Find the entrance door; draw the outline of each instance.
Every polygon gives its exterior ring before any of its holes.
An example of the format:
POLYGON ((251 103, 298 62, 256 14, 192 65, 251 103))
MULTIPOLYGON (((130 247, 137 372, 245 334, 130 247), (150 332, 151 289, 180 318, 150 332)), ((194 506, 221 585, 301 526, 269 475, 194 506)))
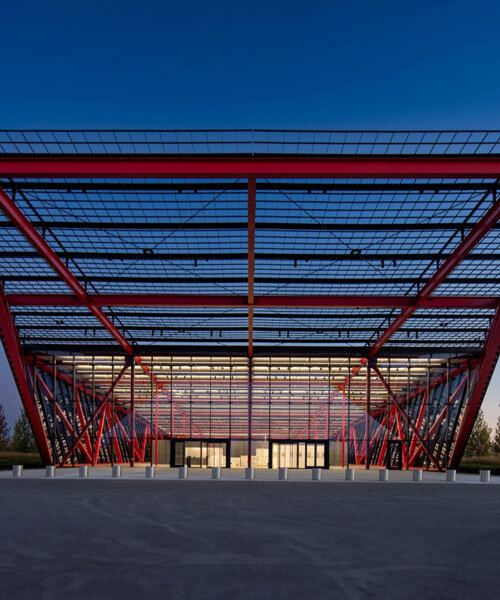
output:
POLYGON ((205 441, 199 440, 187 440, 183 441, 177 441, 173 442, 174 445, 173 460, 171 464, 174 467, 187 466, 191 468, 202 468, 221 467, 225 468, 228 464, 229 453, 228 446, 228 442, 224 441, 220 442, 205 441))
POLYGON ((326 442, 271 442, 271 468, 275 469, 280 468, 312 468, 316 467, 325 468, 327 465, 326 442))
POLYGON ((174 447, 174 452, 172 453, 173 457, 173 465, 171 466, 178 467, 183 466, 185 461, 184 456, 184 442, 175 442, 174 447))
POLYGON ((202 443, 206 445, 207 451, 207 464, 208 468, 215 467, 226 467, 226 460, 225 451, 226 443, 212 442, 202 443))
POLYGON ((293 443, 272 443, 272 468, 297 468, 297 444, 293 443))
POLYGON ((387 469, 395 469, 402 470, 402 462, 403 442, 399 440, 389 440, 387 446, 387 469))

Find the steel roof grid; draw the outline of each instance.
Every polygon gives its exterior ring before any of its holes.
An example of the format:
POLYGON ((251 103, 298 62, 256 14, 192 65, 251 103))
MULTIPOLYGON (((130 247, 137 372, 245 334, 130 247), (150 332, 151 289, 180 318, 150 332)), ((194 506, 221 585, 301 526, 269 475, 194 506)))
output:
MULTIPOLYGON (((34 179, 39 188, 23 190, 22 177, 10 183, 18 206, 62 255, 91 293, 126 292, 152 292, 198 294, 223 292, 244 295, 247 290, 246 261, 227 256, 227 251, 247 252, 246 193, 241 189, 224 190, 226 184, 236 185, 239 180, 214 182, 221 189, 201 190, 191 180, 129 179, 34 179), (210 261, 159 258, 149 259, 150 251, 211 253, 210 261), (117 184, 151 186, 162 182, 194 186, 192 190, 117 189, 117 184), (103 248, 111 253, 120 252, 121 265, 102 257, 103 248), (68 188, 42 190, 42 184, 68 184, 68 188), (89 185, 115 185, 114 189, 85 189, 89 185), (228 222, 237 224, 235 229, 227 229, 228 222), (90 256, 69 256, 84 251, 90 256)), ((468 178, 464 183, 478 185, 459 190, 449 187, 459 180, 412 179, 411 184, 445 186, 440 189, 370 190, 370 180, 330 180, 332 184, 363 185, 363 190, 280 190, 283 180, 259 182, 268 188, 257 192, 255 294, 266 295, 281 293, 297 294, 414 294, 433 270, 434 259, 417 259, 419 254, 446 256, 460 240, 465 223, 470 228, 486 212, 491 197, 486 194, 497 181, 468 178), (283 257, 305 251, 313 255, 360 253, 359 260, 318 260, 295 263, 295 259, 272 259, 273 252, 283 257), (383 256, 413 254, 412 260, 396 259, 394 264, 383 256), (266 260, 258 256, 268 250, 266 260)), ((91 153, 127 152, 145 154, 175 146, 175 152, 233 153, 250 144, 255 155, 261 152, 312 154, 395 154, 414 155, 492 153, 498 143, 498 132, 280 132, 251 130, 218 132, 2 132, 0 138, 12 151, 43 152, 57 155, 91 153)), ((29 289, 59 291, 61 285, 48 267, 29 256, 6 258, 3 272, 7 292, 29 289), (29 281, 30 269, 36 271, 35 279, 29 281)), ((497 293, 496 262, 476 259, 461 267, 436 290, 437 294, 497 293)), ((272 343, 287 319, 289 331, 311 328, 289 344, 309 343, 308 338, 316 335, 319 344, 324 343, 316 331, 328 329, 317 320, 280 317, 279 322, 255 315, 255 343, 272 343)), ((234 342, 245 318, 228 316, 208 317, 211 326, 220 326, 221 338, 234 342)), ((119 327, 135 340, 147 340, 138 317, 122 317, 114 307, 108 314, 120 318, 119 327)), ((173 341, 198 341, 190 319, 182 315, 171 321, 165 316, 165 327, 191 328, 189 338, 185 332, 171 332, 173 341)), ((0 251, 22 239, 21 250, 29 248, 16 231, 0 227, 0 251)), ((369 320, 374 336, 396 311, 382 311, 378 328, 374 317, 369 320)), ((342 322, 345 329, 359 330, 355 317, 342 322)), ((60 330, 53 324, 53 334, 77 323, 72 319, 60 330)), ((489 250, 494 244, 496 230, 485 245, 489 250)), ((414 327, 426 334, 422 321, 416 321, 414 327)), ((473 328, 462 318, 464 333, 473 328)), ((314 179, 308 185, 331 185, 314 179)), ((44 322, 31 323, 34 328, 44 326, 44 322)))
POLYGON ((140 131, 112 130, 0 130, 0 151, 5 153, 70 154, 88 153, 107 154, 243 153, 254 154, 264 153, 307 154, 460 154, 488 154, 500 151, 500 132, 475 130, 449 131, 336 131, 235 129, 229 130, 147 130, 140 131))

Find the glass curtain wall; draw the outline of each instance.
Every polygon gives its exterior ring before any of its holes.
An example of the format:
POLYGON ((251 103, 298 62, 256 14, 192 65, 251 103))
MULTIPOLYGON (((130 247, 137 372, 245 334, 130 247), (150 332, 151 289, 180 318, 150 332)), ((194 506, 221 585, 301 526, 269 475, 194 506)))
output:
POLYGON ((235 468, 246 467, 250 455, 252 466, 265 468, 283 464, 306 468, 310 465, 406 468, 418 467, 431 468, 447 464, 461 419, 475 385, 476 365, 473 359, 450 359, 382 358, 370 363, 352 358, 316 357, 255 357, 250 368, 248 358, 240 356, 152 357, 134 365, 117 356, 61 356, 35 355, 26 358, 26 369, 33 396, 39 407, 57 464, 177 463, 179 453, 194 466, 217 466, 221 462, 235 468), (170 448, 171 441, 185 441, 182 449, 170 448), (248 385, 248 368, 252 370, 252 386, 248 385))

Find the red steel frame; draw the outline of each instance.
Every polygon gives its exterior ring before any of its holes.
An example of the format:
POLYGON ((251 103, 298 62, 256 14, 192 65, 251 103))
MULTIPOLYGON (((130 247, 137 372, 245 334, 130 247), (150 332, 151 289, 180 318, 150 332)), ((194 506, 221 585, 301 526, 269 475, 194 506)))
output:
POLYGON ((270 178, 383 178, 497 178, 500 173, 500 158, 493 156, 304 156, 259 157, 201 156, 192 157, 120 156, 98 156, 89 157, 61 156, 0 156, 0 177, 79 178, 148 178, 270 178))
MULTIPOLYGON (((369 358, 374 357, 391 337, 418 308, 467 308, 496 308, 495 317, 482 352, 477 383, 462 420, 450 464, 455 467, 460 459, 497 359, 500 347, 500 332, 499 299, 495 297, 441 297, 432 295, 453 270, 487 234, 500 218, 500 202, 495 200, 487 212, 430 278, 418 295, 412 298, 387 296, 369 297, 337 296, 331 297, 253 296, 255 222, 255 178, 320 178, 324 177, 385 178, 498 178, 500 174, 500 158, 493 156, 349 156, 213 157, 97 156, 93 157, 65 156, 0 156, 0 177, 89 177, 142 178, 147 177, 190 178, 248 178, 248 296, 135 295, 131 294, 89 296, 76 278, 19 210, 5 192, 0 188, 0 209, 67 285, 73 294, 14 294, 6 296, 0 289, 0 328, 11 367, 44 461, 49 463, 50 455, 40 414, 31 400, 20 346, 10 312, 9 305, 26 304, 64 306, 86 306, 123 349, 152 378, 157 390, 165 391, 149 368, 134 353, 133 348, 102 310, 103 306, 248 306, 248 352, 251 378, 251 358, 253 354, 253 307, 315 307, 328 306, 401 308, 401 312, 369 350, 369 358)), ((395 416, 403 418, 413 430, 422 450, 426 451, 425 442, 399 403, 394 401, 395 416)), ((372 368, 392 396, 392 391, 376 367, 369 364, 367 368, 372 368)), ((368 468, 370 439, 365 439, 365 461, 368 468)), ((369 411, 370 381, 367 377, 367 416, 369 411)), ((131 438, 133 463, 135 435, 132 424, 131 438)), ((367 362, 365 358, 346 382, 367 362)), ((251 394, 249 390, 249 424, 251 420, 251 394)))
POLYGON ((50 464, 52 461, 52 454, 49 448, 41 416, 37 404, 33 402, 28 383, 21 347, 6 297, 4 293, 3 287, 0 283, 0 333, 6 354, 25 410, 35 436, 38 447, 41 457, 45 464, 50 464))
MULTIPOLYGON (((493 309, 498 306, 500 299, 494 296, 475 297, 471 296, 434 296, 423 300, 406 296, 356 296, 336 295, 320 296, 316 295, 296 296, 285 295, 263 296, 253 295, 253 307, 266 308, 399 308, 413 307, 418 308, 454 308, 493 309)), ((120 306, 147 307, 220 307, 233 308, 249 306, 248 296, 231 295, 153 294, 101 294, 97 295, 87 295, 88 302, 97 307, 107 306, 112 307, 120 306)), ((9 305, 58 306, 81 306, 81 302, 72 294, 29 294, 14 293, 5 295, 9 305)))

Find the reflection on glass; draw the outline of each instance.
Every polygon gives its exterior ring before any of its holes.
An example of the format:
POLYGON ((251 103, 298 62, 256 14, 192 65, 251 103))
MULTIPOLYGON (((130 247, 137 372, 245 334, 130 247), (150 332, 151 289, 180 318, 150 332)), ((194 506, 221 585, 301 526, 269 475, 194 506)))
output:
POLYGON ((299 468, 326 467, 325 454, 325 443, 287 442, 273 442, 271 445, 272 458, 271 463, 272 468, 290 468, 292 469, 299 468))
POLYGON ((175 466, 183 466, 184 462, 184 443, 182 442, 176 442, 175 445, 175 466))
POLYGON ((187 441, 184 442, 176 442, 175 447, 175 466, 181 466, 184 464, 189 467, 199 468, 226 467, 226 452, 227 442, 187 441))
POLYGON ((315 444, 309 443, 307 445, 307 459, 306 466, 309 467, 314 467, 315 465, 315 444))
POLYGON ((325 465, 325 452, 324 445, 320 444, 316 446, 316 467, 324 467, 325 465))
POLYGON ((298 446, 298 468, 305 468, 306 462, 306 454, 305 450, 306 444, 304 443, 299 443, 298 446))

